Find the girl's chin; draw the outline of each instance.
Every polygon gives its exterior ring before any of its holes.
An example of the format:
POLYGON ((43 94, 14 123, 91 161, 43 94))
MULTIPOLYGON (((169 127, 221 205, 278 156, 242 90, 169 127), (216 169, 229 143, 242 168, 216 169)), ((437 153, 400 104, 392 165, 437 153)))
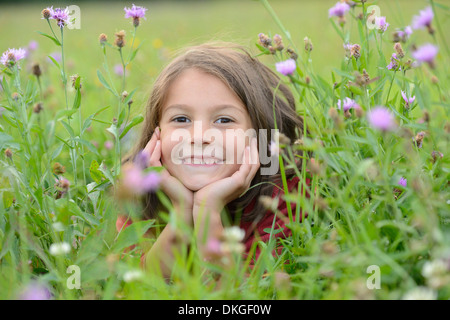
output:
POLYGON ((183 181, 184 186, 193 192, 195 192, 201 189, 212 182, 213 181, 195 181, 189 180, 191 181, 183 181))

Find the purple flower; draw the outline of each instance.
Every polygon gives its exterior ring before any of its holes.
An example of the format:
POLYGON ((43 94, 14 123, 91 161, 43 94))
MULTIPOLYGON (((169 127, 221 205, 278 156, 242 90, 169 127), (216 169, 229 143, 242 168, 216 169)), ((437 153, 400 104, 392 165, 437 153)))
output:
POLYGON ((335 6, 329 9, 329 17, 335 16, 339 17, 343 17, 346 12, 350 10, 350 6, 347 3, 343 2, 337 2, 335 6))
MULTIPOLYGON (((352 108, 356 108, 354 109, 361 107, 355 102, 357 101, 350 99, 352 98, 346 97, 343 101, 343 111, 345 112, 352 108)), ((340 98, 337 103, 339 111, 341 108, 341 102, 340 98)))
POLYGON ((408 108, 415 100, 415 96, 414 96, 410 98, 407 97, 405 92, 401 91, 401 94, 405 102, 406 107, 408 108))
POLYGON ((382 106, 378 106, 369 111, 368 115, 368 120, 371 126, 382 131, 388 131, 393 130, 396 126, 393 114, 387 109, 382 106))
POLYGON ((69 10, 67 6, 65 9, 58 8, 54 9, 53 8, 49 9, 51 13, 51 15, 50 19, 54 19, 57 21, 57 25, 61 28, 62 28, 66 25, 67 25, 69 17, 69 10))
MULTIPOLYGON (((61 52, 54 52, 49 55, 50 56, 55 60, 55 61, 60 62, 62 61, 62 57, 61 52)), ((48 60, 49 62, 53 63, 49 57, 48 60)))
POLYGON ((131 9, 126 7, 124 8, 125 12, 125 18, 133 18, 133 24, 135 27, 139 26, 140 17, 146 19, 145 14, 147 10, 146 8, 138 6, 136 6, 133 4, 131 9))
MULTIPOLYGON (((114 73, 119 76, 122 77, 124 73, 123 66, 123 65, 119 63, 114 66, 114 73)), ((128 76, 128 70, 125 69, 125 76, 128 76)))
POLYGON ((408 186, 407 185, 407 179, 403 177, 402 176, 398 182, 398 185, 400 185, 404 187, 408 186))
POLYGON ((31 282, 23 291, 19 296, 19 300, 50 300, 52 296, 50 292, 47 287, 42 284, 35 282, 31 282))
POLYGON ((136 6, 133 4, 131 9, 126 7, 124 8, 125 12, 125 18, 145 18, 145 14, 147 10, 146 8, 138 6, 136 6))
POLYGON ((413 58, 420 62, 425 62, 432 66, 434 65, 434 60, 438 52, 439 48, 436 46, 432 44, 428 43, 428 44, 423 45, 413 52, 412 53, 413 58))
POLYGON ((275 64, 276 68, 277 71, 285 76, 290 75, 295 71, 296 67, 296 63, 294 59, 289 59, 284 61, 283 61, 275 64))
POLYGON ((380 17, 376 17, 375 20, 375 25, 376 25, 378 30, 382 33, 386 31, 388 26, 389 26, 389 23, 386 22, 386 17, 382 16, 380 17))
POLYGON ((412 24, 412 28, 415 29, 423 29, 431 26, 431 23, 434 17, 434 15, 431 5, 423 10, 420 11, 419 15, 413 17, 412 24))
POLYGON ((37 42, 35 40, 31 40, 33 41, 30 41, 28 45, 28 49, 29 51, 33 51, 37 50, 38 46, 39 46, 37 42))
POLYGON ((135 166, 136 164, 139 168, 143 169, 147 168, 149 160, 149 155, 143 150, 141 150, 135 157, 133 162, 134 162, 135 166))
POLYGON ((388 70, 397 70, 398 67, 400 71, 402 69, 400 68, 399 67, 398 62, 398 58, 396 53, 393 53, 391 57, 391 61, 387 67, 388 70))
POLYGON ((154 172, 150 172, 145 174, 139 166, 131 165, 123 168, 123 179, 124 187, 136 194, 143 194, 147 192, 154 191, 158 188, 161 181, 161 177, 158 173, 154 172))
POLYGON ((22 48, 16 49, 11 49, 12 48, 9 49, 3 53, 0 59, 0 63, 7 67, 11 67, 15 65, 18 61, 25 58, 27 54, 26 50, 22 48))

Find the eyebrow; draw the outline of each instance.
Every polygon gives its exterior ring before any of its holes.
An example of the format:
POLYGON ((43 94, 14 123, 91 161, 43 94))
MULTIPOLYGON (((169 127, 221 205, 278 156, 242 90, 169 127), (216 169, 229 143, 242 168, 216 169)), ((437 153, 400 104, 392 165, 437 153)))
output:
MULTIPOLYGON (((241 109, 233 105, 225 104, 223 105, 215 105, 213 108, 218 110, 231 109, 238 111, 245 114, 244 110, 241 109)), ((183 110, 190 109, 194 109, 196 108, 185 104, 175 104, 168 107, 167 107, 165 111, 169 111, 171 109, 179 109, 183 110)))

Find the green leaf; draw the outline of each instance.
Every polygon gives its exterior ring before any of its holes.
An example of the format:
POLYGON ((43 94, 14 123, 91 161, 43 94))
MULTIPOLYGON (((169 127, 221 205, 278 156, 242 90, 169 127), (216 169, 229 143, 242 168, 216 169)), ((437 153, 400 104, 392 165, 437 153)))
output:
POLYGON ((90 142, 86 140, 82 139, 78 137, 77 137, 73 140, 79 142, 88 148, 89 150, 97 155, 99 155, 98 151, 94 145, 90 142))
POLYGON ((58 68, 59 69, 61 70, 61 68, 59 64, 52 56, 48 55, 48 57, 58 68))
POLYGON ((135 126, 142 122, 144 119, 145 118, 141 115, 137 115, 139 116, 135 116, 132 120, 125 128, 122 133, 121 132, 120 139, 121 139, 125 136, 130 129, 135 126))
MULTIPOLYGON (((81 103, 81 89, 78 85, 78 88, 76 90, 76 94, 74 100, 73 106, 72 108, 73 110, 77 110, 80 107, 81 103)), ((77 80, 78 81, 80 78, 77 79, 77 80)))
POLYGON ((114 185, 114 180, 113 176, 111 172, 106 166, 103 160, 99 168, 99 169, 110 182, 114 185))
POLYGON ((58 39, 57 39, 54 37, 39 31, 35 31, 40 34, 41 34, 41 35, 46 37, 52 40, 56 45, 61 46, 61 44, 58 39))
POLYGON ((89 170, 91 176, 94 181, 98 184, 100 184, 105 177, 103 173, 99 170, 99 166, 98 162, 94 159, 95 160, 92 160, 89 170))
POLYGON ((72 109, 70 110, 61 110, 57 112, 55 117, 56 119, 56 121, 60 121, 62 119, 67 117, 68 119, 72 119, 72 117, 71 117, 77 110, 72 109))
POLYGON ((123 229, 119 234, 117 240, 113 246, 112 251, 117 253, 121 252, 126 248, 133 245, 137 244, 141 238, 154 223, 154 220, 146 220, 142 221, 135 222, 128 226, 123 229))
POLYGON ((117 97, 118 97, 118 95, 111 87, 108 83, 107 81, 102 74, 100 70, 97 70, 97 74, 98 78, 104 87, 107 89, 117 97))

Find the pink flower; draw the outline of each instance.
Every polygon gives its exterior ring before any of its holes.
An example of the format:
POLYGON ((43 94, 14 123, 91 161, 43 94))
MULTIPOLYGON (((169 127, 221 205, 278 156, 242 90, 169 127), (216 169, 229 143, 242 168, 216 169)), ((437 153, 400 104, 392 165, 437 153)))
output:
POLYGON ((407 179, 403 177, 402 176, 398 182, 398 185, 400 185, 404 187, 408 186, 407 185, 407 179))
POLYGON ((145 174, 140 167, 133 165, 124 166, 123 171, 123 179, 124 187, 137 194, 143 194, 148 192, 157 190, 161 181, 161 177, 158 173, 154 172, 150 172, 145 174))
POLYGON ((383 33, 384 32, 386 31, 388 26, 389 26, 389 23, 387 23, 386 18, 387 17, 382 16, 380 17, 376 17, 375 20, 375 25, 376 25, 378 30, 383 33))
POLYGON ((368 115, 368 120, 370 124, 372 127, 382 131, 388 131, 392 130, 396 127, 395 120, 393 115, 389 110, 382 106, 378 106, 369 111, 368 115))
POLYGON ((412 53, 413 58, 420 62, 425 62, 429 64, 432 68, 434 65, 434 60, 439 50, 440 49, 436 46, 432 44, 428 43, 428 44, 423 45, 413 52, 412 53))
POLYGON ((145 14, 147 10, 146 8, 138 6, 136 6, 133 4, 131 9, 126 7, 124 8, 125 12, 125 18, 133 18, 133 24, 135 27, 139 26, 140 22, 140 18, 142 18, 146 19, 145 16, 145 14))
POLYGON ((104 146, 107 150, 111 150, 112 149, 114 145, 112 141, 108 140, 106 142, 105 140, 104 146))
POLYGON ((329 9, 329 17, 335 16, 339 17, 343 17, 345 13, 349 11, 350 10, 350 6, 347 3, 343 2, 337 2, 335 6, 329 9))
POLYGON ((35 282, 31 282, 23 291, 19 296, 19 300, 50 300, 52 296, 48 288, 42 284, 35 282))
POLYGON ((410 108, 409 107, 415 100, 415 96, 414 96, 410 98, 407 97, 405 92, 401 91, 401 93, 402 97, 405 102, 405 104, 406 108, 410 108))
POLYGON ((423 29, 427 27, 430 27, 432 21, 434 17, 434 15, 431 5, 423 10, 420 11, 419 15, 417 15, 413 17, 412 26, 413 29, 423 29))
POLYGON ((7 67, 11 67, 15 65, 18 61, 25 58, 27 54, 26 50, 22 48, 16 49, 11 49, 12 48, 9 49, 3 53, 0 59, 0 63, 7 67))
POLYGON ((356 102, 356 101, 348 97, 344 98, 342 103, 340 99, 339 99, 337 103, 339 111, 341 108, 341 102, 343 105, 343 110, 344 112, 347 111, 352 108, 356 108, 355 109, 360 107, 356 102))
POLYGON ((280 73, 286 76, 289 75, 290 75, 295 71, 296 67, 296 63, 294 59, 290 59, 276 63, 276 70, 280 73))

